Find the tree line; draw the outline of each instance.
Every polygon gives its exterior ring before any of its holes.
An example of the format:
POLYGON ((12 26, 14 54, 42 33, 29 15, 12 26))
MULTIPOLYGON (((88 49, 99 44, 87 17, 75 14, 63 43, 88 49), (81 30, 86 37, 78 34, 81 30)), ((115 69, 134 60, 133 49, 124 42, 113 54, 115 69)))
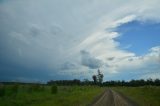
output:
MULTIPOLYGON (((119 81, 121 80, 116 81, 112 80, 111 81, 107 81, 103 82, 103 78, 104 76, 100 70, 98 68, 97 75, 93 75, 92 78, 94 80, 90 81, 87 79, 85 79, 82 81, 78 79, 68 80, 51 80, 47 82, 47 85, 61 85, 59 86, 63 85, 61 86, 70 85, 68 86, 73 85, 92 85, 107 86, 134 86, 132 87, 137 86, 143 86, 147 85, 160 86, 160 79, 154 79, 156 80, 150 79, 152 78, 146 80, 142 79, 138 80, 124 81, 125 80, 119 81)), ((7 83, 4 82, 3 84, 8 84, 12 83, 12 84, 15 82, 7 82, 9 83, 5 82, 7 83)), ((32 85, 32 83, 27 83, 31 85, 32 85)), ((24 83, 18 83, 21 84, 26 84, 24 83)), ((34 83, 33 83, 34 86, 36 84, 34 83)), ((38 86, 40 83, 38 84, 37 82, 38 86)), ((43 85, 45 84, 40 84, 43 85)), ((16 84, 18 84, 17 82, 16 84)))
POLYGON ((152 78, 146 80, 142 79, 138 80, 134 80, 134 79, 130 81, 126 81, 122 80, 123 81, 117 80, 119 81, 110 80, 112 81, 107 81, 103 82, 103 78, 104 76, 100 70, 98 68, 97 73, 97 75, 93 75, 92 77, 93 81, 88 81, 90 80, 86 79, 82 81, 78 80, 80 79, 68 80, 58 80, 54 81, 52 80, 48 82, 47 83, 47 84, 52 85, 52 84, 63 85, 92 85, 107 86, 130 86, 134 87, 139 86, 151 85, 154 86, 160 86, 160 79, 154 79, 156 80, 150 79, 152 78))
POLYGON ((156 80, 151 79, 143 80, 145 79, 140 79, 138 80, 124 81, 125 80, 119 81, 121 80, 115 81, 107 81, 103 83, 103 86, 130 86, 134 87, 141 86, 149 85, 156 86, 160 86, 160 79, 154 79, 156 80))
POLYGON ((95 83, 94 81, 90 81, 85 79, 84 81, 81 81, 77 79, 73 79, 75 80, 57 80, 53 81, 53 80, 47 82, 48 85, 56 84, 57 85, 92 85, 107 86, 133 86, 131 87, 142 86, 149 85, 156 86, 160 86, 160 79, 154 79, 156 80, 151 79, 143 80, 145 79, 135 80, 127 81, 121 80, 123 81, 118 80, 116 81, 110 80, 112 81, 106 81, 102 83, 98 83, 98 82, 95 83))
POLYGON ((154 80, 150 78, 151 79, 143 80, 145 79, 133 80, 135 79, 128 81, 120 80, 118 80, 114 81, 116 80, 105 81, 100 83, 97 79, 97 81, 94 81, 94 79, 91 81, 87 79, 85 79, 82 81, 78 79, 68 80, 51 80, 46 83, 47 84, 35 83, 29 83, 13 82, 0 82, 0 86, 4 84, 5 85, 17 84, 24 85, 29 85, 27 84, 32 85, 55 85, 64 86, 62 85, 66 86, 79 85, 92 85, 107 86, 134 86, 132 87, 137 86, 142 86, 149 85, 156 86, 160 86, 160 79, 156 79, 154 80))

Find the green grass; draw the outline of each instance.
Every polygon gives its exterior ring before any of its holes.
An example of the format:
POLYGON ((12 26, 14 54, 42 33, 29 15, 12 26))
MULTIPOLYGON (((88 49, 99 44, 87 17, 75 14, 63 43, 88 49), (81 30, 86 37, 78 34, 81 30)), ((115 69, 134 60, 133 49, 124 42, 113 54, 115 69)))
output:
POLYGON ((35 89, 31 90, 30 88, 32 88, 31 85, 26 86, 28 85, 22 86, 22 85, 18 87, 18 92, 16 91, 18 93, 13 93, 11 90, 12 87, 10 86, 5 86, 6 91, 5 96, 1 97, 0 98, 0 106, 85 106, 90 103, 92 102, 93 98, 94 98, 101 93, 101 92, 105 89, 97 86, 59 86, 58 88, 58 92, 54 94, 51 91, 51 86, 46 86, 42 89, 39 90, 39 87, 37 91, 35 89))
POLYGON ((115 87, 111 88, 122 93, 126 95, 130 98, 136 102, 141 106, 160 106, 160 87, 152 86, 146 86, 142 87, 115 87))

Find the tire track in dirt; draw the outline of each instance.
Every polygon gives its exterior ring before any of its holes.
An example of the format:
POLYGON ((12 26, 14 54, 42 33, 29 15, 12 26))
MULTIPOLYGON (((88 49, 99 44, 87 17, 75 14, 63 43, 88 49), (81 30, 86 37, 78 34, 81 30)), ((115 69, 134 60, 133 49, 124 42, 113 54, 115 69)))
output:
POLYGON ((95 101, 91 106, 138 106, 138 104, 128 98, 124 95, 118 92, 114 91, 110 89, 107 89, 100 98, 95 101))

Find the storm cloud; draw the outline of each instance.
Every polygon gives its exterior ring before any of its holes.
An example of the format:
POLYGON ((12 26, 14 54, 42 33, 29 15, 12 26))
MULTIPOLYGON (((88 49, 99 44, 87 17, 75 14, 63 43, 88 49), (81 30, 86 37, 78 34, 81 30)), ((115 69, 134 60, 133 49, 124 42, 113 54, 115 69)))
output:
POLYGON ((86 51, 82 50, 81 53, 82 57, 81 58, 81 64, 88 67, 92 69, 96 69, 100 68, 103 64, 104 63, 100 60, 92 56, 91 55, 91 54, 86 51))
POLYGON ((136 20, 140 22, 145 22, 148 20, 154 21, 156 23, 160 23, 160 13, 159 0, 154 0, 150 1, 146 0, 138 1, 140 0, 120 1, 113 0, 111 3, 109 0, 103 0, 99 1, 95 0, 34 0, 4 0, 0 2, 0 80, 20 80, 33 81, 55 79, 67 79, 80 78, 76 76, 83 71, 83 78, 91 78, 91 72, 95 72, 98 68, 102 68, 104 74, 112 74, 122 72, 122 70, 128 70, 128 66, 136 70, 140 67, 144 67, 151 63, 157 64, 159 57, 159 46, 153 47, 147 53, 143 55, 143 60, 135 53, 120 48, 121 43, 114 40, 122 35, 114 29, 126 23, 136 20), (66 73, 62 75, 61 74, 65 69, 66 73), (69 73, 79 73, 73 75, 69 73))

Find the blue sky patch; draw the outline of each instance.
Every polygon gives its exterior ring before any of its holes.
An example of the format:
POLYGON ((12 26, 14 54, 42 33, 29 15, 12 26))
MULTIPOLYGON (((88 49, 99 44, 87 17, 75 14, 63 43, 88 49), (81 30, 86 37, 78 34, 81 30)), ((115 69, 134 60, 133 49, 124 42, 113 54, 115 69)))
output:
POLYGON ((138 55, 142 55, 147 53, 149 49, 155 46, 158 46, 160 43, 160 23, 153 23, 149 22, 151 23, 146 22, 144 23, 137 21, 133 21, 122 25, 115 30, 121 34, 122 35, 115 40, 119 42, 120 42, 120 48, 124 49, 128 49, 126 50, 136 53, 138 55))

